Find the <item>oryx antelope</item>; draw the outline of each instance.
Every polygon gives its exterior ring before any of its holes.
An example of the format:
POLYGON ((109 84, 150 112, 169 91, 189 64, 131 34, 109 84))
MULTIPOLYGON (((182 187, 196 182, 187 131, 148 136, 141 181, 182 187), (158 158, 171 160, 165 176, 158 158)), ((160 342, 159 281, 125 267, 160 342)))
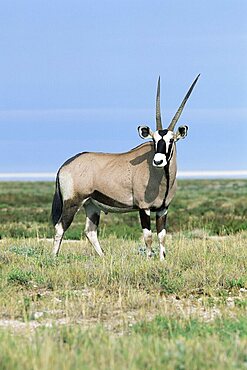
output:
POLYGON ((116 154, 89 152, 80 153, 69 159, 62 165, 57 174, 55 192, 52 207, 52 218, 55 229, 53 254, 58 255, 63 235, 72 222, 77 211, 83 206, 86 212, 86 219, 85 234, 99 255, 104 256, 97 237, 97 230, 99 223, 101 211, 108 212, 126 212, 138 210, 139 214, 148 256, 152 254, 152 236, 150 224, 150 212, 156 212, 156 226, 159 243, 161 261, 165 256, 165 247, 166 221, 168 208, 176 190, 176 174, 177 170, 176 159, 176 142, 187 135, 188 126, 180 126, 175 133, 174 128, 191 93, 199 77, 199 74, 191 86, 167 129, 163 129, 160 110, 160 77, 158 83, 156 101, 156 128, 154 132, 147 126, 139 126, 138 131, 141 139, 153 139, 125 153, 116 154))

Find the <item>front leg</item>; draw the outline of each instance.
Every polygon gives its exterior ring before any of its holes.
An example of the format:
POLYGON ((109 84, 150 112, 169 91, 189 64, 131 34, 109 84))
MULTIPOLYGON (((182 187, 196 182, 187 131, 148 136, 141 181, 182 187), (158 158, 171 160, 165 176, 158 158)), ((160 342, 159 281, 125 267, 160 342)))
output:
POLYGON ((140 209, 139 212, 141 224, 143 232, 144 241, 147 249, 147 257, 151 257, 152 255, 152 251, 151 247, 152 243, 152 234, 151 229, 150 214, 150 210, 148 210, 140 209))
POLYGON ((157 212, 156 213, 156 226, 157 234, 159 242, 160 252, 160 260, 164 260, 166 253, 164 242, 165 241, 166 229, 166 223, 168 208, 165 208, 157 212))

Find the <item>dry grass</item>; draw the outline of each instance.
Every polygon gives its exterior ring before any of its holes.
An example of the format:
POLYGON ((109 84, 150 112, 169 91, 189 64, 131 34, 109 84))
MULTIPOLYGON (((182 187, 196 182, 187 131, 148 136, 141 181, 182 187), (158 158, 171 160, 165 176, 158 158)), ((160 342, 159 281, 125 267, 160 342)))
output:
MULTIPOLYGON (((0 193, 5 200, 0 212, 4 217, 0 246, 0 368, 4 370, 23 369, 127 369, 246 369, 247 363, 247 274, 246 231, 222 236, 211 234, 215 227, 221 230, 215 223, 219 218, 224 225, 225 219, 238 230, 243 225, 246 209, 242 203, 240 216, 234 207, 243 201, 245 192, 243 183, 224 182, 219 184, 185 182, 173 209, 174 225, 181 215, 183 207, 187 207, 187 215, 192 225, 177 233, 168 233, 167 242, 168 255, 165 262, 161 262, 156 257, 149 259, 138 253, 141 242, 137 240, 141 233, 133 217, 126 216, 128 229, 124 230, 117 217, 109 221, 109 238, 102 227, 101 238, 106 255, 104 259, 100 259, 85 240, 64 241, 60 256, 55 260, 51 257, 52 241, 45 238, 50 237, 51 229, 46 233, 52 185, 44 183, 31 189, 29 184, 19 189, 17 185, 9 189, 2 186, 0 193), (213 211, 205 208, 208 189, 212 190, 210 200, 212 209, 217 192, 224 192, 213 211), (199 223, 201 211, 207 223, 203 229, 199 223), (237 189, 236 197, 227 196, 237 189), (221 210, 224 217, 216 213, 216 209, 221 210), (111 232, 114 223, 118 232, 111 232), (118 237, 127 231, 125 238, 118 237), (31 211, 26 214, 31 201, 31 211), (29 239, 27 235, 38 235, 29 239), (235 216, 229 219, 231 211, 235 216), (236 223, 240 217, 241 225, 236 223)), ((76 238, 81 234, 82 225, 76 219, 76 238)))
POLYGON ((0 244, 0 313, 0 344, 2 349, 0 356, 1 369, 99 369, 161 369, 165 368, 172 369, 238 369, 245 368, 247 356, 246 283, 246 233, 241 233, 236 235, 212 240, 207 237, 193 238, 177 234, 168 240, 168 253, 166 261, 162 263, 157 258, 149 259, 138 254, 139 243, 112 237, 102 241, 107 255, 103 260, 97 257, 89 244, 83 240, 79 242, 64 242, 61 255, 55 261, 51 256, 51 241, 35 239, 3 239, 0 244))
POLYGON ((247 285, 246 266, 246 233, 215 240, 205 239, 189 239, 180 234, 170 238, 166 262, 160 262, 157 258, 149 259, 138 254, 139 243, 112 238, 102 241, 107 255, 104 259, 99 259, 86 241, 74 242, 64 242, 61 255, 55 261, 51 256, 51 242, 36 239, 2 240, 0 244, 0 261, 1 271, 0 310, 2 319, 21 320, 28 321, 38 317, 39 321, 65 318, 72 322, 88 321, 99 322, 111 321, 113 327, 121 325, 120 332, 127 325, 141 319, 150 318, 158 314, 178 313, 185 316, 196 315, 203 317, 203 311, 206 320, 211 315, 210 310, 220 306, 222 311, 233 311, 241 308, 241 301, 244 302, 247 285))

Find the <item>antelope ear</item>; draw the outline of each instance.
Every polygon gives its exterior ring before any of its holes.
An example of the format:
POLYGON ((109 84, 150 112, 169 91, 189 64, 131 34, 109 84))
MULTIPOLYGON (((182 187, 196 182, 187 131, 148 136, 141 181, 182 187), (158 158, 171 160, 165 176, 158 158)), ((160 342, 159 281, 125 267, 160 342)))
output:
POLYGON ((138 132, 141 138, 144 139, 152 139, 153 135, 153 133, 151 129, 147 126, 139 126, 138 128, 138 132))
POLYGON ((185 125, 183 126, 178 127, 178 129, 175 135, 175 141, 177 141, 182 138, 183 139, 187 136, 188 128, 189 127, 185 125))

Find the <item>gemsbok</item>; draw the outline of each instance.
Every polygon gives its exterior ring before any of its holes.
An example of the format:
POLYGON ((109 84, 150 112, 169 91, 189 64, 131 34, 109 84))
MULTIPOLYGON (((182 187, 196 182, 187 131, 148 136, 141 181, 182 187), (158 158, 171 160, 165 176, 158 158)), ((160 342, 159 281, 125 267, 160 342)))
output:
POLYGON ((101 211, 108 212, 126 212, 138 210, 148 257, 152 255, 152 237, 150 217, 150 212, 156 212, 156 227, 159 244, 160 261, 164 259, 166 251, 165 246, 166 223, 168 208, 175 194, 176 188, 176 174, 177 170, 176 157, 176 142, 180 139, 186 137, 188 129, 186 125, 178 127, 177 133, 173 130, 192 91, 200 75, 198 75, 188 91, 167 129, 163 129, 162 125, 160 107, 160 77, 158 81, 156 101, 156 128, 154 132, 147 126, 139 126, 138 131, 141 138, 151 140, 127 152, 115 154, 90 152, 82 152, 67 160, 59 169, 56 179, 56 187, 52 207, 52 220, 55 227, 55 232, 53 252, 54 256, 58 255, 64 233, 71 224, 77 211, 83 206, 86 213, 86 219, 85 234, 100 256, 104 255, 97 237, 97 230, 99 223, 101 211))

